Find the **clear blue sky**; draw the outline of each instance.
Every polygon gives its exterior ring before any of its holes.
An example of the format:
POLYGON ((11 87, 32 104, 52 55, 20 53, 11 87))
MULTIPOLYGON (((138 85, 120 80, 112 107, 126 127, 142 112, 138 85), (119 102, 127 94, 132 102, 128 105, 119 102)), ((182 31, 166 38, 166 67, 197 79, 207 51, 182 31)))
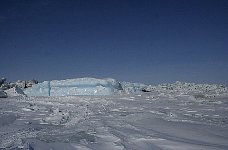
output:
POLYGON ((82 77, 95 77, 99 78, 110 77, 126 81, 133 81, 154 84, 168 82, 175 82, 176 80, 201 83, 222 83, 228 85, 228 0, 0 0, 0 7, 0 76, 4 76, 10 81, 14 81, 20 79, 36 79, 40 81, 46 80, 82 77))

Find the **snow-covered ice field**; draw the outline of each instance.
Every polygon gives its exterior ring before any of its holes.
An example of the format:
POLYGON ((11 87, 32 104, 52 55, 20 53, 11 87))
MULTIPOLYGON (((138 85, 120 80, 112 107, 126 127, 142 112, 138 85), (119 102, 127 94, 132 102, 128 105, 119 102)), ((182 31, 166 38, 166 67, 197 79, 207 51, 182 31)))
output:
POLYGON ((98 96, 75 96, 53 97, 23 97, 23 96, 3 98, 0 99, 0 149, 18 149, 41 150, 69 150, 73 149, 78 150, 88 150, 92 149, 101 150, 121 150, 125 149, 134 150, 148 149, 153 150, 228 150, 228 96, 221 96, 213 98, 198 98, 188 95, 165 95, 161 94, 156 96, 152 93, 147 93, 98 96))

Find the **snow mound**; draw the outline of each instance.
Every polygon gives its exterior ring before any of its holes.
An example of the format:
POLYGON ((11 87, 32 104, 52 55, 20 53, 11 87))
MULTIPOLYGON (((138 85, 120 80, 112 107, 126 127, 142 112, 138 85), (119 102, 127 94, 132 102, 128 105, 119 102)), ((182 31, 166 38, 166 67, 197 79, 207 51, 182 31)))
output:
POLYGON ((121 85, 117 80, 109 78, 105 79, 87 78, 77 78, 75 79, 57 80, 47 81, 37 84, 30 88, 24 89, 24 93, 29 96, 61 96, 80 95, 110 95, 119 91, 119 90, 123 90, 121 85))

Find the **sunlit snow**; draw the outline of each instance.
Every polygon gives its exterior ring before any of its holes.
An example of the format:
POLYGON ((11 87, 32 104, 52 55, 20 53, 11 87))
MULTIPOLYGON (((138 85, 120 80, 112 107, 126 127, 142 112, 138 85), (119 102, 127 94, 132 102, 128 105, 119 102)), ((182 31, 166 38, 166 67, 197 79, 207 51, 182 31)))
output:
POLYGON ((48 81, 35 85, 31 88, 24 91, 27 94, 32 96, 24 96, 23 93, 11 94, 19 90, 8 90, 9 98, 0 98, 0 149, 4 149, 8 150, 13 149, 46 150, 94 150, 137 150, 141 149, 156 150, 228 150, 228 92, 227 87, 220 85, 199 84, 178 82, 171 84, 163 84, 155 86, 149 86, 138 83, 121 82, 111 79, 80 78, 57 81, 51 81, 49 86, 48 81), (67 94, 74 88, 74 92, 67 94), (100 92, 98 95, 95 91, 100 92))

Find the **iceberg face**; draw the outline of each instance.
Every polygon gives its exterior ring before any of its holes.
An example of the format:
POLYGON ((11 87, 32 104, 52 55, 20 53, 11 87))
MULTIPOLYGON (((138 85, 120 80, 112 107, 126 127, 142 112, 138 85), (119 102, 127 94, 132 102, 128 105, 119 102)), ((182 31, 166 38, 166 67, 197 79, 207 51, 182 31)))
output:
POLYGON ((23 92, 29 96, 61 96, 80 95, 110 95, 121 90, 122 90, 121 84, 117 81, 114 79, 109 78, 107 79, 84 78, 83 78, 77 78, 77 79, 57 80, 49 81, 45 81, 41 83, 37 84, 30 88, 23 90, 25 91, 23 92))

